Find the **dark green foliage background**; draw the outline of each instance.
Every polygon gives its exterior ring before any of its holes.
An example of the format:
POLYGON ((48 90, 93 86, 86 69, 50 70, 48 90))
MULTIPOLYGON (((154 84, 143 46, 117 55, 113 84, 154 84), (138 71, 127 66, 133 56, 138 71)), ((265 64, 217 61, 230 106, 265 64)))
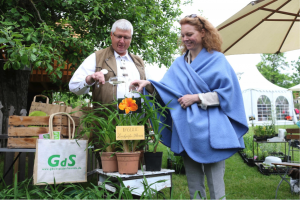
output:
POLYGON ((164 65, 168 67, 172 61, 172 56, 177 48, 178 29, 173 27, 178 18, 181 13, 180 7, 181 0, 126 0, 122 1, 116 0, 53 0, 49 1, 43 0, 0 0, 0 43, 4 44, 0 48, 5 48, 9 59, 4 66, 5 69, 10 68, 17 70, 21 69, 26 65, 35 68, 41 66, 51 75, 54 82, 63 75, 60 68, 53 69, 53 61, 57 60, 62 67, 64 62, 73 63, 72 68, 77 68, 83 60, 95 50, 105 48, 111 44, 110 37, 110 30, 113 23, 118 19, 124 18, 132 22, 134 28, 134 32, 132 41, 129 51, 140 56, 147 62, 151 63, 156 62, 160 66, 164 65))

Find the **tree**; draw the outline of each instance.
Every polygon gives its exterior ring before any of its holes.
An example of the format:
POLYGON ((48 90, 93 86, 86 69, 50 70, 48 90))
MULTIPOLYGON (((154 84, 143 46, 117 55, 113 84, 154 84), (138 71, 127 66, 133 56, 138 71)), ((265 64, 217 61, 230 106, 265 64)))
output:
POLYGON ((281 87, 288 88, 292 86, 293 85, 291 81, 292 81, 291 77, 287 74, 281 72, 289 67, 289 66, 287 62, 285 60, 284 53, 279 53, 277 54, 263 54, 261 55, 262 61, 256 65, 261 74, 268 80, 274 84, 279 86, 281 87))
POLYGON ((54 71, 57 76, 62 76, 59 69, 54 70, 51 65, 54 59, 62 63, 67 60, 75 67, 82 62, 82 60, 95 50, 104 48, 110 45, 110 29, 114 21, 121 18, 125 18, 132 22, 134 29, 134 33, 131 46, 129 51, 142 56, 148 63, 156 62, 162 65, 168 66, 172 63, 171 56, 175 51, 177 47, 177 30, 173 28, 173 24, 181 13, 179 8, 180 0, 127 0, 123 1, 113 0, 108 1, 102 0, 64 0, 40 1, 26 0, 22 1, 16 0, 2 0, 0 4, 1 6, 1 23, 0 43, 6 43, 2 48, 7 48, 8 60, 5 64, 4 68, 21 69, 23 65, 27 65, 31 64, 35 67, 45 67, 50 74, 54 71))
MULTIPOLYGON (((62 76, 62 70, 65 62, 72 63, 72 68, 76 69, 85 58, 97 49, 101 49, 107 47, 111 44, 110 37, 110 30, 113 23, 118 19, 124 18, 130 21, 134 27, 134 32, 132 42, 129 51, 139 55, 148 63, 156 62, 160 66, 164 65, 168 67, 172 62, 172 54, 176 51, 177 47, 178 29, 172 27, 177 20, 181 13, 180 7, 181 0, 71 0, 0 0, 0 48, 6 52, 0 54, 1 63, 0 69, 2 74, 6 70, 21 70, 26 66, 33 70, 40 67, 46 70, 53 82, 58 82, 62 76), (58 67, 54 68, 53 61, 57 61, 58 67)), ((17 77, 24 75, 22 85, 25 89, 26 81, 28 85, 29 74, 16 71, 17 77)), ((9 106, 7 102, 8 97, 4 98, 0 98, 5 108, 9 106)), ((5 87, 6 82, 1 81, 0 88, 5 87)), ((7 88, 13 90, 19 87, 15 85, 7 88)), ((16 109, 17 114, 18 113, 21 108, 16 109)), ((11 100, 16 99, 15 95, 11 100)), ((4 91, 4 95, 9 93, 4 91)), ((7 79, 13 79, 13 76, 7 79)), ((27 101, 23 99, 23 103, 27 101)))
POLYGON ((295 71, 292 75, 292 81, 294 85, 296 85, 300 84, 300 56, 299 56, 297 61, 292 61, 291 64, 293 68, 296 72, 295 71))

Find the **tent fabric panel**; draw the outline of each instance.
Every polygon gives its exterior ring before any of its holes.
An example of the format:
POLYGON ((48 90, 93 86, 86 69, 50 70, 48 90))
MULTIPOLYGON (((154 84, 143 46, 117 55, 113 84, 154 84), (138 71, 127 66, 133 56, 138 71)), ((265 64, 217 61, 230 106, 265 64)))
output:
MULTIPOLYGON (((244 99, 245 111, 249 126, 250 125, 264 125, 270 123, 270 121, 258 121, 258 114, 257 101, 260 96, 263 95, 267 96, 270 100, 273 107, 272 109, 274 110, 273 117, 276 117, 275 104, 278 97, 281 96, 285 97, 288 101, 289 105, 289 112, 292 116, 294 107, 293 104, 292 92, 290 91, 285 91, 281 92, 279 91, 275 92, 273 91, 265 92, 254 90, 245 90, 247 91, 242 91, 243 97, 244 99), (255 120, 251 121, 249 120, 249 116, 253 115, 251 114, 255 115, 255 120), (252 106, 251 103, 251 91, 252 93, 252 106), (251 109, 252 107, 252 111, 251 113, 251 109)), ((281 120, 277 120, 275 121, 277 125, 291 125, 295 123, 292 121, 281 120)))
POLYGON ((294 91, 300 91, 300 84, 297 85, 290 88, 289 89, 289 90, 294 91))
POLYGON ((242 91, 249 89, 251 89, 261 91, 287 91, 288 89, 280 87, 272 83, 265 78, 258 70, 256 66, 254 66, 246 69, 246 71, 242 74, 240 79, 239 81, 241 88, 242 91))

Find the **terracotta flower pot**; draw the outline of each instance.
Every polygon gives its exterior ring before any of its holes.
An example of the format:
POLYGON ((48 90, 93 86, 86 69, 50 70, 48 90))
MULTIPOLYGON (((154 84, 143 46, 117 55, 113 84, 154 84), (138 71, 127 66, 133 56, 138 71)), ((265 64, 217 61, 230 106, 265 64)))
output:
POLYGON ((117 157, 118 165, 118 170, 120 174, 136 174, 138 170, 138 166, 139 162, 140 152, 131 152, 129 153, 116 153, 117 157))
POLYGON ((118 166, 117 159, 116 155, 112 156, 111 155, 116 152, 103 152, 101 153, 100 153, 102 165, 103 172, 108 173, 114 172, 118 172, 118 166))

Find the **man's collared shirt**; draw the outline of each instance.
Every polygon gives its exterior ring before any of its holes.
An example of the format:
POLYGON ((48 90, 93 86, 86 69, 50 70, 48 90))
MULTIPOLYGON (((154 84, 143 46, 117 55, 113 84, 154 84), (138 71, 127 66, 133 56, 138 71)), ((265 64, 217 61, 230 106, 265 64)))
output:
MULTIPOLYGON (((127 54, 121 57, 118 53, 117 54, 114 50, 114 55, 116 60, 117 66, 117 76, 125 77, 124 78, 125 83, 120 84, 114 87, 117 87, 117 98, 124 98, 124 94, 128 94, 129 88, 130 83, 134 80, 140 80, 140 75, 133 61, 129 55, 128 56, 128 52, 125 53, 127 54), (125 69, 121 69, 121 67, 125 67, 125 69), (127 74, 128 76, 125 75, 127 74)), ((97 54, 93 53, 84 60, 83 62, 75 72, 70 81, 69 86, 70 91, 76 94, 76 95, 80 95, 88 93, 90 90, 90 86, 94 85, 95 83, 88 85, 86 82, 86 78, 88 75, 92 75, 96 70, 96 55, 97 54)), ((136 98, 140 95, 134 94, 136 98)), ((108 82, 104 84, 109 84, 108 82)))

